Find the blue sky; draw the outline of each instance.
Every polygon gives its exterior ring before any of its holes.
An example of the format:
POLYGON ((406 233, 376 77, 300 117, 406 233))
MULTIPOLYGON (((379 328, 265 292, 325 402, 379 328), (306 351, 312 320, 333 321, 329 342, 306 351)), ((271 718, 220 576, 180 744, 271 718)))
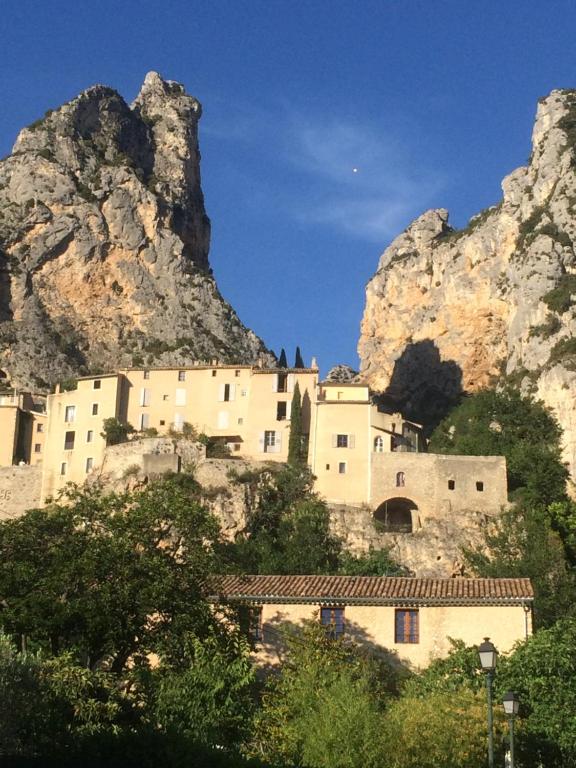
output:
POLYGON ((555 88, 576 87, 576 2, 564 0, 228 0, 4 0, 0 22, 0 155, 8 154, 19 128, 96 82, 111 85, 131 101, 149 69, 181 82, 202 102, 201 141, 203 186, 213 229, 211 261, 221 290, 243 319, 273 349, 301 347, 306 361, 315 354, 324 372, 337 361, 357 365, 356 348, 366 285, 386 245, 418 214, 430 207, 448 207, 453 225, 463 226, 472 214, 500 199, 500 179, 527 159, 537 99, 555 88))

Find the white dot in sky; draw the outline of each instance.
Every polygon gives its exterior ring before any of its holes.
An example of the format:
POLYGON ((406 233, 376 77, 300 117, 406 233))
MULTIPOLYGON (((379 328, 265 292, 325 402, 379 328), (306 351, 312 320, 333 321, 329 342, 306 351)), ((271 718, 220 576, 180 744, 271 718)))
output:
POLYGON ((353 173, 357 173, 358 172, 358 168, 355 167, 351 170, 353 170, 353 173))

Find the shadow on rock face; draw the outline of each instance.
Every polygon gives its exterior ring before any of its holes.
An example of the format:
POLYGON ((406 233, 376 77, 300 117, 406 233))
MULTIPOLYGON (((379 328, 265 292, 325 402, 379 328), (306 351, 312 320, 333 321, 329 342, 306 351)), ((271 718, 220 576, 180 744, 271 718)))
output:
POLYGON ((421 341, 407 345, 395 364, 388 388, 377 398, 382 407, 398 409, 408 418, 424 425, 426 434, 430 434, 439 423, 459 401, 463 393, 462 386, 462 370, 454 360, 443 361, 434 341, 426 339, 421 341))

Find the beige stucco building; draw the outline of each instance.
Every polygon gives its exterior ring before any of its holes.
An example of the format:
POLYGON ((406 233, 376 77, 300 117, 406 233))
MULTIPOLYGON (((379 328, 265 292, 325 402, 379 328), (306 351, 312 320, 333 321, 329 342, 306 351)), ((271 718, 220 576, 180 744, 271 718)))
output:
POLYGON ((43 463, 47 416, 43 409, 43 403, 34 399, 30 393, 9 389, 0 392, 0 467, 22 463, 28 465, 39 465, 43 463))
POLYGON ((447 655, 451 647, 450 639, 461 640, 467 645, 478 644, 488 636, 500 652, 506 653, 532 633, 533 592, 529 579, 432 579, 388 577, 330 576, 228 576, 221 578, 212 597, 213 603, 237 606, 240 622, 253 642, 257 661, 263 665, 274 665, 282 660, 287 634, 296 634, 304 620, 320 620, 331 634, 351 639, 377 653, 393 652, 400 662, 414 668, 425 668, 433 659, 447 655))
POLYGON ((507 504, 505 457, 441 456, 427 453, 420 426, 378 406, 367 385, 360 383, 319 382, 317 366, 306 369, 263 368, 258 366, 213 364, 176 369, 131 369, 78 379, 77 388, 48 395, 47 414, 35 413, 25 396, 13 393, 0 402, 0 466, 10 466, 22 460, 33 465, 42 459, 42 501, 57 494, 68 482, 83 483, 89 474, 100 472, 107 444, 102 434, 104 420, 113 417, 132 426, 141 434, 179 433, 187 426, 227 445, 232 455, 252 460, 281 462, 287 460, 292 396, 297 383, 302 397, 302 429, 308 444, 308 462, 315 477, 317 492, 349 519, 355 516, 375 518, 380 531, 399 534, 419 531, 429 519, 454 519, 467 512, 494 514, 507 504))

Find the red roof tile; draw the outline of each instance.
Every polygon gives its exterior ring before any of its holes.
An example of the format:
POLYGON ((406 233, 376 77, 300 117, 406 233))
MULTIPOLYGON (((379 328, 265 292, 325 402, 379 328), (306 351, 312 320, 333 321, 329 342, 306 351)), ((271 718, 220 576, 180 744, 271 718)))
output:
POLYGON ((221 576, 213 585, 213 600, 257 600, 261 602, 310 602, 337 601, 383 603, 403 603, 407 602, 472 604, 521 602, 533 600, 533 591, 529 578, 506 579, 446 578, 442 579, 401 577, 290 575, 221 576))

